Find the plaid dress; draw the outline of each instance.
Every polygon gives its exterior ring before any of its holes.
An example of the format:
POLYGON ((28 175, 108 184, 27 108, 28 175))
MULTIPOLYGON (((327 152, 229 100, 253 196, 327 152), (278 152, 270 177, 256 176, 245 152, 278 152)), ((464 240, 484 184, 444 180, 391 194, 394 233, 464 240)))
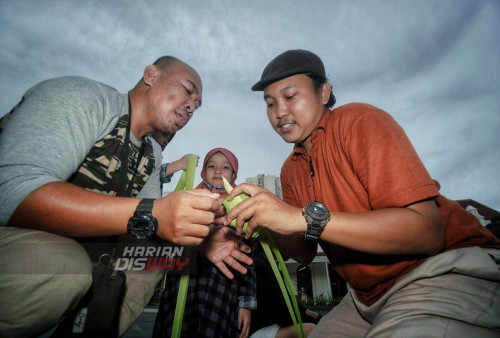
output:
MULTIPOLYGON (((196 274, 190 276, 182 327, 181 337, 237 337, 239 333, 237 320, 239 308, 256 309, 256 280, 253 265, 247 267, 248 271, 245 276, 233 271, 235 276, 233 280, 228 279, 215 265, 199 255, 198 260, 198 269, 196 274)), ((171 337, 172 330, 180 279, 180 275, 169 275, 167 279, 166 289, 162 297, 154 328, 153 337, 171 337)))

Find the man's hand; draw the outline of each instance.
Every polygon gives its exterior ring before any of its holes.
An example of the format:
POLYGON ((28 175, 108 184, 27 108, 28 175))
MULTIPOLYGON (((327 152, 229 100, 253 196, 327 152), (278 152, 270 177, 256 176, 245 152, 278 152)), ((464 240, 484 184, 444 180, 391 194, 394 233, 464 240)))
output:
POLYGON ((215 218, 214 214, 220 207, 219 194, 212 193, 207 190, 201 189, 195 189, 175 192, 155 201, 153 209, 153 216, 157 218, 158 222, 158 229, 157 234, 160 238, 182 245, 199 245, 210 232, 210 228, 208 225, 213 223, 215 218))
POLYGON ((229 201, 235 196, 244 193, 251 196, 237 205, 228 213, 224 224, 229 224, 234 219, 236 219, 236 234, 242 234, 244 222, 249 221, 246 230, 245 237, 249 238, 258 227, 270 229, 276 243, 282 254, 291 257, 302 264, 309 264, 315 256, 317 251, 317 242, 305 239, 303 234, 307 229, 307 225, 301 209, 290 205, 283 201, 266 189, 250 184, 241 184, 234 188, 228 198, 229 201))
POLYGON ((236 218, 236 232, 241 235, 244 222, 248 220, 248 225, 246 229, 246 238, 250 238, 251 234, 255 231, 257 227, 265 227, 281 235, 289 235, 304 232, 307 228, 306 222, 302 214, 301 208, 294 207, 286 203, 273 194, 269 190, 250 184, 241 184, 234 188, 228 198, 230 200, 239 194, 244 193, 251 196, 235 206, 227 215, 225 224, 229 224, 232 220, 236 218))
POLYGON ((237 235, 232 229, 224 226, 214 226, 205 240, 199 245, 198 249, 206 258, 217 266, 221 272, 225 274, 228 278, 233 279, 234 277, 233 273, 228 268, 228 266, 244 274, 248 271, 240 262, 249 265, 253 263, 252 259, 245 254, 251 252, 251 248, 241 242, 242 237, 237 235))

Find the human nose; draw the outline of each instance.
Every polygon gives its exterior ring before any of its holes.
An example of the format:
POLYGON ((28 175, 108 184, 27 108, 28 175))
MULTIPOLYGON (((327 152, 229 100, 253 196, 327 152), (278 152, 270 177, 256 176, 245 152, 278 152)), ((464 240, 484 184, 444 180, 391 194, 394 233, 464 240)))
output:
POLYGON ((282 103, 277 103, 276 106, 276 118, 280 119, 287 115, 288 115, 288 108, 286 104, 282 103))
POLYGON ((191 116, 194 112, 195 108, 195 104, 194 99, 191 99, 186 102, 185 109, 189 116, 191 116))

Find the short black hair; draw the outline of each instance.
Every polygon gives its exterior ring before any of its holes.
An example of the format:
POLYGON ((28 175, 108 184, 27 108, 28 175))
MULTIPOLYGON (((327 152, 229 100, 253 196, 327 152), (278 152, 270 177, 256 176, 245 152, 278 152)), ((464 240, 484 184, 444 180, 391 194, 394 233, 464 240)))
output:
MULTIPOLYGON (((305 73, 303 74, 307 76, 312 80, 314 88, 318 93, 319 91, 323 85, 323 84, 328 82, 328 80, 324 77, 315 73, 305 73)), ((335 105, 336 101, 336 99, 333 93, 333 90, 331 90, 328 102, 325 106, 329 108, 331 108, 335 105)))
POLYGON ((152 64, 156 66, 160 69, 160 70, 165 71, 170 67, 173 65, 180 63, 184 63, 183 62, 176 58, 172 56, 163 56, 159 58, 152 64))

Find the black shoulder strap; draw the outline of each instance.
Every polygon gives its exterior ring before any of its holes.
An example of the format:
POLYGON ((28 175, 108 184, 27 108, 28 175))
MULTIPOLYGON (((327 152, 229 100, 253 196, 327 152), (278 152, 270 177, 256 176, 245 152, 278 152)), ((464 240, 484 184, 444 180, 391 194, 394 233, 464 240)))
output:
MULTIPOLYGON (((130 96, 128 96, 129 110, 128 123, 126 129, 126 133, 122 151, 120 156, 121 162, 119 177, 119 185, 118 187, 117 196, 126 197, 130 197, 132 188, 132 183, 133 179, 129 182, 127 190, 127 180, 128 160, 129 146, 130 140, 131 118, 132 113, 131 106, 130 96)), ((134 169, 134 173, 133 177, 137 173, 140 161, 144 153, 145 146, 143 140, 138 155, 136 167, 134 169)))

